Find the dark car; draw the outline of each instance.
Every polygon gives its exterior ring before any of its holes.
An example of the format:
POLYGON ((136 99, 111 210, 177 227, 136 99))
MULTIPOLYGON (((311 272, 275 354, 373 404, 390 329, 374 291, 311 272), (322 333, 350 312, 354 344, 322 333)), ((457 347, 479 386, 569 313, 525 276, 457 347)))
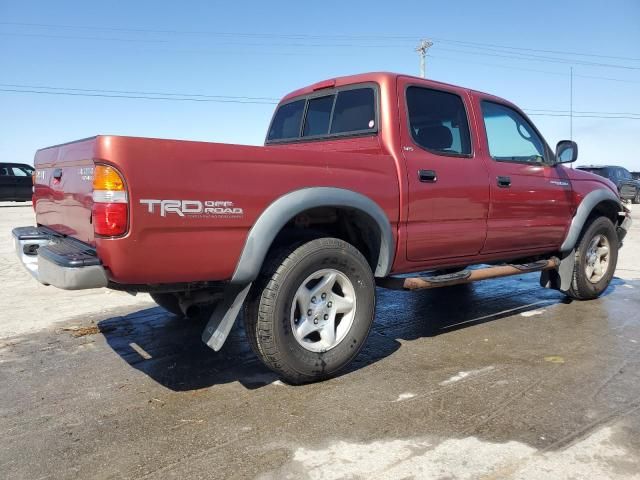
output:
POLYGON ((637 180, 640 180, 640 172, 631 172, 633 178, 637 180))
POLYGON ((32 176, 35 170, 32 166, 26 164, 12 163, 0 163, 0 200, 17 201, 30 201, 32 197, 32 191, 33 181, 32 176))
POLYGON ((621 199, 625 200, 629 200, 636 204, 640 203, 640 181, 634 179, 631 173, 626 168, 618 166, 601 165, 595 165, 593 166, 584 166, 578 167, 578 169, 596 174, 611 180, 616 186, 620 194, 621 199))

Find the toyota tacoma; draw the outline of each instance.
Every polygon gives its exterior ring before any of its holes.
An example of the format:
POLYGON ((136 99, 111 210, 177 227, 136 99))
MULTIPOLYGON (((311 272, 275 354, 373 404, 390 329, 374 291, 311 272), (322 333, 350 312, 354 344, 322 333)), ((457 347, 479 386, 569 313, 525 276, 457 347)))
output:
POLYGON ((249 343, 261 361, 291 383, 304 383, 329 377, 351 362, 365 343, 374 318, 377 286, 409 290, 439 287, 536 271, 541 272, 541 286, 558 290, 575 299, 595 299, 606 289, 614 274, 619 248, 632 220, 613 183, 597 175, 564 167, 577 159, 577 144, 562 140, 553 151, 527 116, 516 105, 497 97, 469 89, 400 74, 371 73, 326 80, 288 94, 279 102, 268 129, 264 147, 104 135, 41 149, 36 153, 33 198, 37 224, 13 230, 16 254, 39 282, 63 289, 109 288, 134 293, 148 291, 158 304, 177 315, 208 317, 202 341, 219 351, 241 310, 249 343))

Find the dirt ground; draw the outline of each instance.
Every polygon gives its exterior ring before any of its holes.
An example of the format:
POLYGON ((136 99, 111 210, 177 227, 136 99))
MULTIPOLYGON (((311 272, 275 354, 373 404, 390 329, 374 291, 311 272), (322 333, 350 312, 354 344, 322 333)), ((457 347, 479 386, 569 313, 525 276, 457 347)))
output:
POLYGON ((155 306, 147 295, 133 296, 105 290, 65 292, 40 285, 19 265, 10 240, 11 227, 33 224, 33 211, 29 205, 0 203, 0 479, 108 478, 410 479, 640 479, 640 215, 635 211, 635 225, 620 256, 616 278, 600 300, 572 303, 559 293, 539 288, 536 274, 422 293, 379 291, 375 325, 367 345, 354 364, 336 379, 305 386, 287 386, 259 364, 246 345, 241 328, 236 328, 222 351, 216 354, 200 342, 202 324, 177 318, 155 306))

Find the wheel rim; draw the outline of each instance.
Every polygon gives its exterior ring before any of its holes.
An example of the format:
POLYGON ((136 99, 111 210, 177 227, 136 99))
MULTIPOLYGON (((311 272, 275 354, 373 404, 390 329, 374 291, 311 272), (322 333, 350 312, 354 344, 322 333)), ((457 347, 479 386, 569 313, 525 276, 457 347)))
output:
POLYGON ((594 237, 590 243, 586 255, 586 261, 585 268, 586 278, 592 283, 598 283, 606 274, 608 270, 610 257, 610 247, 609 242, 606 236, 599 234, 594 237))
POLYGON ((291 308, 291 327, 296 341, 305 349, 314 352, 325 352, 337 346, 345 337, 351 328, 354 320, 356 308, 356 298, 354 286, 346 275, 336 269, 322 269, 308 276, 301 284, 294 297, 291 308))

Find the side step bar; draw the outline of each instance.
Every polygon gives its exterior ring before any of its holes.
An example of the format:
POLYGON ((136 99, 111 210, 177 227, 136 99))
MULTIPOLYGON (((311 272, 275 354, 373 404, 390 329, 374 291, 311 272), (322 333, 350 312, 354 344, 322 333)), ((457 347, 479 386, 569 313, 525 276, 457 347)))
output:
POLYGON ((444 275, 407 278, 397 277, 389 277, 377 279, 377 285, 384 288, 398 290, 412 290, 429 289, 469 283, 482 280, 504 277, 528 273, 532 272, 556 269, 560 264, 560 260, 554 256, 549 259, 537 261, 532 263, 503 265, 471 270, 462 270, 462 271, 444 275))

